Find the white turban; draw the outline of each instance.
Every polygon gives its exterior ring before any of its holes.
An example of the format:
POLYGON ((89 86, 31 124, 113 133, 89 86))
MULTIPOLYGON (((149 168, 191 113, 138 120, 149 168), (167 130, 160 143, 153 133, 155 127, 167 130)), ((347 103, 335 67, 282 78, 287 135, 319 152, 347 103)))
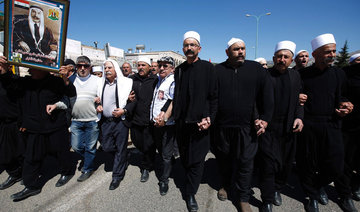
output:
POLYGON ((312 51, 314 51, 320 47, 321 47, 328 44, 336 44, 335 38, 334 38, 333 34, 326 33, 328 34, 323 34, 318 36, 311 41, 312 49, 312 51))
POLYGON ((301 50, 297 52, 295 56, 296 57, 302 52, 309 52, 306 50, 301 50))
POLYGON ((149 58, 145 56, 140 56, 138 60, 136 61, 139 62, 144 62, 148 64, 150 66, 151 66, 151 62, 149 58))
POLYGON ((103 74, 103 70, 102 66, 93 66, 92 69, 93 72, 102 72, 103 74))
POLYGON ((227 49, 235 43, 243 43, 245 45, 244 41, 238 38, 232 38, 228 41, 227 45, 227 49))
POLYGON ((349 63, 353 62, 353 61, 359 57, 360 57, 360 53, 358 53, 353 55, 352 55, 349 60, 349 63))
POLYGON ((291 51, 293 55, 295 54, 296 44, 294 42, 290 41, 285 40, 287 41, 282 41, 278 43, 277 44, 275 48, 274 54, 280 50, 287 50, 291 51))
POLYGON ((183 39, 184 41, 188 38, 192 38, 197 40, 200 45, 200 36, 197 32, 193 31, 189 31, 185 33, 183 38, 185 39, 183 39))

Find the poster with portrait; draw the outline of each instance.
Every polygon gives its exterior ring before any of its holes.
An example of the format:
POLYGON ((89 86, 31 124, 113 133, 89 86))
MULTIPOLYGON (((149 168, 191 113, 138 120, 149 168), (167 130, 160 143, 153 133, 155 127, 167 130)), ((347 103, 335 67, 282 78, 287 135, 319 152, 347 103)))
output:
POLYGON ((5 3, 5 49, 4 53, 10 64, 55 72, 57 72, 62 64, 64 58, 68 16, 69 6, 69 1, 65 0, 6 0, 5 3))

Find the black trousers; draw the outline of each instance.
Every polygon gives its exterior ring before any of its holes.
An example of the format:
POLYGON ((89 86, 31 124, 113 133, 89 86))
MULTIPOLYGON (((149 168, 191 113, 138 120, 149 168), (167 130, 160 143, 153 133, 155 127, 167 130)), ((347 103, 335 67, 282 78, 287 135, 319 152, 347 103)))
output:
POLYGON ((23 156, 25 149, 25 144, 22 135, 19 131, 16 120, 15 121, 11 120, 1 120, 0 123, 0 166, 4 168, 10 176, 21 176, 23 160, 23 156))
POLYGON ((270 125, 264 135, 259 138, 259 150, 258 154, 259 166, 259 185, 261 192, 261 198, 264 204, 272 203, 274 199, 274 195, 275 191, 280 192, 285 186, 288 178, 291 172, 291 170, 295 157, 296 147, 295 134, 291 132, 286 132, 286 119, 280 119, 278 120, 272 121, 270 125))
POLYGON ((155 157, 156 151, 156 147, 154 142, 152 138, 151 130, 149 126, 140 126, 133 124, 131 128, 131 138, 133 143, 138 150, 143 153, 143 157, 141 162, 140 165, 140 169, 142 170, 146 169, 147 170, 152 170, 153 168, 153 162, 155 157))
POLYGON ((199 131, 198 127, 196 123, 191 124, 187 124, 179 120, 176 124, 176 139, 178 143, 179 151, 182 164, 185 170, 185 195, 195 195, 198 189, 202 178, 205 160, 205 158, 210 148, 210 134, 209 130, 199 131))
POLYGON ((156 146, 161 157, 161 161, 160 168, 161 172, 160 174, 159 181, 162 182, 168 183, 168 179, 171 173, 172 166, 171 162, 174 150, 175 132, 175 126, 173 125, 168 125, 170 126, 159 127, 151 126, 151 130, 156 146))
POLYGON ((218 162, 220 174, 222 178, 223 187, 228 188, 234 183, 237 190, 238 190, 241 203, 242 202, 248 202, 250 198, 251 181, 253 170, 253 165, 258 146, 257 142, 251 131, 250 127, 237 128, 225 127, 215 127, 215 152, 216 158, 218 162))
POLYGON ((306 195, 313 199, 318 200, 318 192, 320 188, 336 180, 343 173, 344 161, 344 149, 342 135, 341 131, 337 124, 333 121, 318 121, 304 119, 304 127, 302 132, 299 137, 296 160, 300 179, 303 188, 306 195))
POLYGON ((114 158, 112 178, 121 180, 124 178, 127 167, 127 147, 128 139, 127 141, 129 129, 124 125, 123 120, 117 119, 115 120, 101 120, 101 141, 102 147, 104 151, 113 154, 114 158))
POLYGON ((63 127, 53 132, 44 134, 36 133, 26 133, 25 137, 26 139, 26 149, 23 170, 23 181, 25 186, 32 189, 38 189, 42 186, 39 183, 39 177, 41 169, 42 164, 47 155, 54 155, 58 159, 60 166, 60 175, 72 175, 74 171, 71 162, 69 161, 70 155, 70 148, 69 134, 68 130, 66 126, 63 127))
POLYGON ((341 198, 350 198, 352 190, 358 189, 360 180, 358 166, 359 166, 359 162, 358 158, 360 154, 360 145, 359 140, 360 134, 360 130, 350 132, 346 131, 343 131, 344 145, 345 151, 344 172, 342 176, 335 182, 335 187, 338 193, 341 198), (358 173, 354 175, 354 169, 358 173))

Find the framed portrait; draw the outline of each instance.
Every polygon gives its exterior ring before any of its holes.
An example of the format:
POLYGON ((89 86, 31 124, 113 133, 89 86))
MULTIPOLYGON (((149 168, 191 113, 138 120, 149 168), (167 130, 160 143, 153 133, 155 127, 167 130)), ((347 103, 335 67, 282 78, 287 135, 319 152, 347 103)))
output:
POLYGON ((69 6, 70 1, 64 0, 5 0, 5 11, 4 54, 7 58, 10 64, 49 71, 57 72, 62 64, 64 59, 67 29, 69 6))

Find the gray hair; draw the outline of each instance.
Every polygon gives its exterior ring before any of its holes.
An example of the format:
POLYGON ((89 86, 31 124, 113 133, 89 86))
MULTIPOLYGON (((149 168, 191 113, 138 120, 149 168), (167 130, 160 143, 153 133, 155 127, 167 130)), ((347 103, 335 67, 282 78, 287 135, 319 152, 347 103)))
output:
POLYGON ((83 63, 91 65, 91 63, 90 59, 86 56, 79 56, 76 61, 76 64, 83 63))

